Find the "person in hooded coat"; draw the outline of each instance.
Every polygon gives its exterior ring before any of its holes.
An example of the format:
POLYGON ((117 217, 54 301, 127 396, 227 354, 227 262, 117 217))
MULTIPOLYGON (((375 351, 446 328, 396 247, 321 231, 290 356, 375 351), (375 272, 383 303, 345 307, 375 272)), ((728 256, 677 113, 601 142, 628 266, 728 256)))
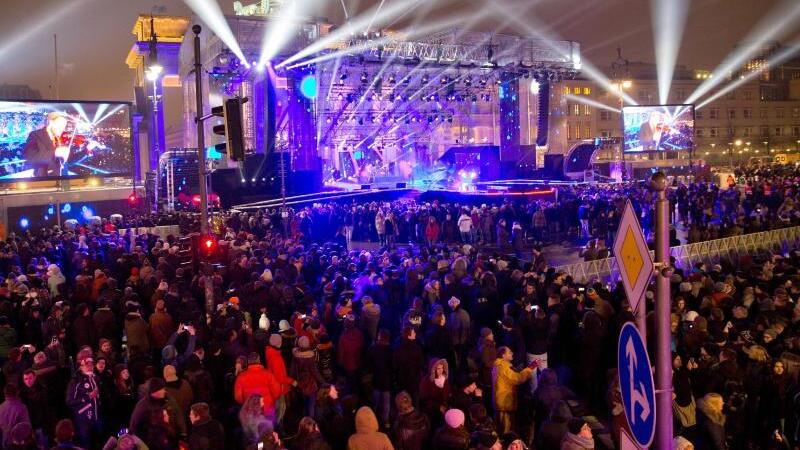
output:
POLYGON ((421 380, 419 394, 419 402, 421 410, 430 418, 433 428, 437 428, 443 424, 443 416, 448 407, 448 403, 451 391, 451 387, 448 380, 449 374, 449 367, 446 359, 434 359, 430 361, 429 371, 429 375, 421 380))
POLYGON ((395 398, 395 403, 397 410, 397 416, 393 425, 393 430, 398 450, 421 450, 426 447, 430 432, 430 423, 428 417, 413 406, 412 400, 409 394, 404 391, 398 394, 395 398))
POLYGON ((355 423, 356 433, 351 436, 348 441, 348 450, 395 450, 387 435, 378 431, 379 428, 377 419, 371 408, 364 406, 358 409, 355 418, 355 423))

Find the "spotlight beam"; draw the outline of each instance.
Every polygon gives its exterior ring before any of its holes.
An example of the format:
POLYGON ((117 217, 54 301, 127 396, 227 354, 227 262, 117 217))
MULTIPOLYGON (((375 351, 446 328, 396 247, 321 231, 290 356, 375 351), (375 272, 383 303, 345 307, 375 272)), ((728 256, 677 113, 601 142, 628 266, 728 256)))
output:
POLYGON ((617 113, 621 113, 620 109, 616 108, 598 101, 571 94, 565 94, 566 99, 587 105, 593 106, 602 109, 610 111, 617 113))
MULTIPOLYGON (((754 70, 727 85, 698 104, 695 109, 699 109, 710 103, 731 91, 761 75, 761 70, 754 70)), ((791 58, 800 53, 800 41, 794 43, 790 46, 782 49, 767 61, 767 67, 773 67, 779 65, 791 58)))
POLYGON ((94 114, 93 119, 91 123, 97 123, 98 117, 100 117, 105 111, 108 108, 109 104, 105 103, 101 104, 100 104, 94 114))
MULTIPOLYGON (((293 68, 308 64, 317 63, 349 55, 370 49, 379 45, 384 45, 395 39, 389 36, 385 36, 378 39, 368 40, 357 45, 349 46, 343 49, 321 55, 300 61, 296 59, 288 64, 287 68, 293 68)), ((431 33, 457 25, 463 24, 464 18, 451 18, 431 23, 414 30, 407 29, 400 33, 404 38, 409 39, 420 36, 425 36, 431 33)), ((288 59, 278 64, 277 68, 286 65, 288 59)))
POLYGON ((219 5, 216 0, 184 0, 184 2, 211 30, 247 67, 249 64, 228 24, 226 19, 219 5))
POLYGON ((372 17, 366 28, 365 32, 369 32, 372 27, 373 24, 375 19, 379 13, 384 4, 385 0, 381 0, 372 17))
MULTIPOLYGON (((559 46, 555 45, 553 37, 547 35, 540 31, 544 26, 536 21, 531 21, 526 17, 524 21, 515 11, 509 11, 505 4, 499 1, 493 4, 494 10, 502 14, 521 28, 529 35, 539 39, 552 50, 566 58, 571 58, 571 55, 566 55, 559 46)), ((639 104, 626 93, 613 87, 610 79, 597 68, 582 56, 581 65, 582 63, 581 73, 587 76, 600 85, 607 91, 619 97, 629 104, 635 105, 639 104)))
POLYGON ((689 0, 651 0, 651 19, 654 37, 659 96, 660 104, 668 103, 670 88, 687 18, 689 9, 689 0))
POLYGON ((409 8, 417 7, 421 0, 399 0, 389 5, 377 14, 371 10, 351 19, 341 27, 324 37, 315 41, 295 54, 284 60, 276 66, 278 68, 283 67, 321 51, 333 44, 346 39, 353 35, 362 32, 365 27, 372 21, 375 26, 379 26, 387 20, 409 8))
POLYGON ((733 72, 739 69, 749 60, 760 52, 765 44, 777 40, 784 35, 800 20, 800 3, 795 0, 785 0, 781 5, 771 11, 768 15, 761 19, 758 23, 742 41, 746 43, 742 48, 736 50, 727 56, 714 70, 711 77, 702 82, 686 100, 686 103, 694 103, 704 95, 721 83, 733 72))
POLYGON ((122 109, 126 105, 118 105, 104 115, 99 119, 92 123, 95 125, 102 123, 103 121, 114 114, 118 111, 122 109))
POLYGON ((266 27, 258 62, 259 66, 265 65, 283 49, 290 41, 295 34, 295 31, 302 22, 302 19, 308 15, 314 0, 295 0, 285 6, 281 17, 276 20, 268 22, 266 27))
MULTIPOLYGON (((29 21, 22 26, 16 28, 9 36, 14 36, 0 44, 0 59, 4 58, 7 53, 20 48, 22 43, 28 41, 38 33, 51 29, 54 23, 58 20, 64 19, 66 15, 73 11, 81 9, 93 0, 74 0, 76 1, 54 3, 60 6, 56 9, 47 11, 29 21)), ((11 61, 3 61, 4 64, 12 65, 11 61)))

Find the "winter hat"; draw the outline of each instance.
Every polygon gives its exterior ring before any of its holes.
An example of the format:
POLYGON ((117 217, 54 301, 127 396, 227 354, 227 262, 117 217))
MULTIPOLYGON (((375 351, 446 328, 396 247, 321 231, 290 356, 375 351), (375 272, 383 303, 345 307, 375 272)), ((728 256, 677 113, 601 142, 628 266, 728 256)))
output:
POLYGON ((308 337, 306 336, 301 336, 297 341, 298 347, 303 350, 307 350, 310 346, 310 342, 308 337))
POLYGON ((483 432, 479 432, 475 434, 474 433, 473 438, 475 442, 476 448, 481 449, 491 449, 498 441, 498 436, 494 433, 483 432))
POLYGON ((454 309, 460 304, 460 300, 454 296, 449 299, 448 304, 452 309, 454 309))
POLYGON ((695 311, 689 311, 684 314, 683 319, 684 321, 689 322, 694 322, 694 320, 700 315, 695 311))
POLYGON ((774 340, 775 339, 779 336, 778 335, 777 331, 771 328, 764 331, 764 336, 768 336, 774 340))
POLYGON ((148 382, 148 394, 151 395, 163 389, 165 389, 166 385, 165 381, 162 378, 152 377, 148 382))
POLYGON ((486 327, 483 327, 480 332, 481 338, 485 338, 484 339, 493 334, 492 330, 490 328, 486 327))
POLYGON ((10 435, 10 439, 13 444, 23 445, 31 438, 33 431, 31 424, 28 422, 18 422, 11 430, 10 435))
POLYGON ((163 376, 165 381, 168 382, 173 382, 178 380, 176 369, 174 366, 170 365, 166 365, 163 369, 163 376))
POLYGON ((160 291, 167 291, 168 289, 168 283, 165 281, 161 281, 159 284, 157 289, 160 291))
POLYGON ((290 326, 288 321, 284 319, 279 322, 279 332, 281 332, 286 331, 290 329, 290 326))
POLYGON ((259 319, 258 326, 260 330, 268 330, 270 326, 270 322, 266 314, 267 313, 262 313, 259 319))
POLYGON ((583 427, 587 422, 581 418, 576 417, 569 420, 567 428, 569 432, 575 435, 578 435, 583 427))
POLYGON ((691 283, 687 282, 681 282, 679 286, 679 291, 683 293, 688 292, 692 291, 692 287, 691 283))
POLYGON ((687 450, 694 447, 690 441, 685 438, 681 436, 678 436, 674 438, 672 446, 673 450, 687 450))
POLYGON ((398 412, 402 414, 413 410, 413 403, 411 397, 406 391, 402 391, 395 396, 395 404, 398 412))
MULTIPOLYGON (((518 441, 522 442, 518 435, 514 431, 510 431, 502 435, 501 439, 503 448, 510 448, 511 444, 518 441)), ((523 443, 523 448, 527 448, 524 445, 523 443)))
POLYGON ((269 338, 269 345, 273 347, 280 348, 282 345, 282 337, 278 334, 271 334, 269 338))
POLYGON ((177 350, 174 345, 166 345, 162 350, 162 359, 165 361, 169 361, 175 359, 177 356, 177 350))
POLYGON ((457 409, 448 409, 445 414, 445 421, 448 426, 452 428, 458 428, 464 425, 465 419, 465 415, 461 410, 457 409))

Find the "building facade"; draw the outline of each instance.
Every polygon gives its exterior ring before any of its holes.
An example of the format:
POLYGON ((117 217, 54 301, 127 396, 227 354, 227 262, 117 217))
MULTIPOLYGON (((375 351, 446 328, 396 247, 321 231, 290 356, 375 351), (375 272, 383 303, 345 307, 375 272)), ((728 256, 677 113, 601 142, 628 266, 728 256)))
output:
MULTIPOLYGON (((800 147, 800 60, 793 60, 776 67, 767 67, 766 59, 758 58, 746 65, 743 73, 733 74, 697 101, 698 105, 750 71, 759 71, 760 75, 698 108, 695 115, 696 145, 694 155, 678 155, 703 160, 715 165, 747 162, 750 157, 765 156, 798 151, 800 147)), ((580 79, 566 80, 553 92, 551 115, 551 152, 566 154, 574 146, 588 139, 603 138, 621 138, 622 120, 619 111, 623 105, 619 96, 592 81, 580 79)), ((658 82, 654 64, 630 63, 629 71, 623 91, 640 105, 658 104, 658 82)), ((668 98, 668 104, 682 104, 706 80, 711 76, 709 72, 677 66, 668 98)), ((623 84, 611 79, 617 90, 623 84)), ((633 155, 634 158, 647 158, 647 155, 633 155)))

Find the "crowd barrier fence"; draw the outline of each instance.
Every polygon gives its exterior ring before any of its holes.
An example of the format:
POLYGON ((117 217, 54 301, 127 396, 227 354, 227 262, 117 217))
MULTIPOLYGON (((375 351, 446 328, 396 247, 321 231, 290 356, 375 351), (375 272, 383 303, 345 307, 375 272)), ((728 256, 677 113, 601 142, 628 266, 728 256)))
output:
MULTIPOLYGON (((800 226, 796 226, 707 241, 672 247, 669 254, 675 259, 675 264, 679 269, 688 270, 699 262, 714 264, 725 258, 735 261, 742 255, 753 255, 760 251, 770 251, 785 254, 791 249, 800 247, 800 226)), ((577 282, 581 284, 591 282, 595 280, 606 283, 616 283, 619 279, 619 268, 614 256, 606 259, 581 262, 556 267, 556 272, 565 273, 571 276, 577 282)))

